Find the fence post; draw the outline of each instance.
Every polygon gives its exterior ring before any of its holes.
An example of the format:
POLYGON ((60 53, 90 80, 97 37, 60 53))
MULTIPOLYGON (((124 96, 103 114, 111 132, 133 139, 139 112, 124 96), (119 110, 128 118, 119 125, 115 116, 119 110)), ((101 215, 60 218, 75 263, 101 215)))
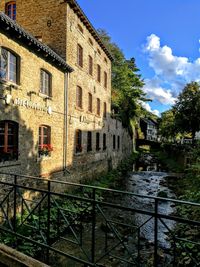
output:
POLYGON ((157 217, 158 213, 158 199, 155 199, 155 213, 154 228, 154 267, 157 267, 158 261, 158 215, 157 217))
MULTIPOLYGON (((51 213, 50 215, 51 209, 51 184, 49 180, 48 181, 48 192, 47 207, 48 211, 47 218, 47 245, 50 246, 50 226, 51 224, 50 219, 51 219, 50 217, 51 213)), ((47 264, 49 264, 49 248, 47 248, 47 264)))
POLYGON ((14 204, 13 223, 13 231, 16 232, 17 228, 16 230, 17 226, 17 175, 14 175, 14 201, 13 206, 14 204))
POLYGON ((92 203, 92 237, 91 252, 91 259, 92 263, 95 263, 95 235, 96 219, 96 202, 95 204, 96 196, 96 190, 97 189, 93 188, 92 195, 93 202, 92 203))

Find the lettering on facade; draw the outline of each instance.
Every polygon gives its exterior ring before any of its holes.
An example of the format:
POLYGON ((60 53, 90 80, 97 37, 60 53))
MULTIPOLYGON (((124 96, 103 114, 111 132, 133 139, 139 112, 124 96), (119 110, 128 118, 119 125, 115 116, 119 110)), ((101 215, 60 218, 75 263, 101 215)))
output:
POLYGON ((25 100, 18 98, 17 97, 14 101, 14 105, 21 106, 26 107, 24 108, 29 108, 45 112, 49 114, 52 114, 52 108, 50 106, 46 107, 42 106, 38 103, 35 103, 29 100, 25 100))

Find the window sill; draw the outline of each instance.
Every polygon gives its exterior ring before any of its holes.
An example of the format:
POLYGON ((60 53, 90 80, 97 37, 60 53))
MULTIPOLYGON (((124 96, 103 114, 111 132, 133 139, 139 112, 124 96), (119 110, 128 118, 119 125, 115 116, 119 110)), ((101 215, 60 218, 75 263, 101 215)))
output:
POLYGON ((5 89, 21 89, 21 86, 20 85, 15 83, 8 80, 0 79, 0 84, 2 84, 5 89))
POLYGON ((79 107, 75 106, 75 109, 82 112, 84 111, 84 109, 79 107))
POLYGON ((40 92, 39 92, 38 96, 39 96, 44 99, 52 100, 52 97, 47 95, 40 92))
POLYGON ((9 167, 21 165, 21 162, 19 160, 13 161, 15 160, 11 161, 8 161, 0 162, 0 168, 9 167))
POLYGON ((87 114, 93 115, 94 113, 90 111, 86 111, 87 114))

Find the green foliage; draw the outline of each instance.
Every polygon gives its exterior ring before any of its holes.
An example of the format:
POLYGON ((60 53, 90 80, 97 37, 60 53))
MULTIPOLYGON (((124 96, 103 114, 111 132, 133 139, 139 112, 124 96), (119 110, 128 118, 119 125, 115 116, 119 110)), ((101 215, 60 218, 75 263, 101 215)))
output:
MULTIPOLYGON (((67 195, 70 192, 66 192, 66 196, 64 199, 58 198, 51 202, 50 215, 50 237, 53 242, 57 239, 58 213, 62 212, 67 215, 68 220, 75 225, 78 225, 80 217, 86 220, 90 220, 91 213, 92 209, 92 205, 88 202, 84 202, 80 200, 72 199, 71 198, 67 199, 67 195)), ((42 244, 44 241, 41 236, 40 231, 46 232, 47 228, 48 218, 48 210, 45 205, 40 210, 36 209, 34 213, 30 215, 28 210, 23 210, 23 214, 17 214, 16 223, 16 228, 18 233, 42 244)), ((120 164, 116 170, 113 170, 104 175, 99 176, 99 178, 89 184, 97 187, 110 188, 121 188, 121 184, 120 184, 125 176, 132 168, 133 163, 136 159, 138 155, 136 152, 130 158, 120 164)), ((31 242, 24 240, 19 239, 15 237, 11 233, 7 233, 2 231, 0 234, 0 242, 12 247, 16 248, 26 254, 32 257, 36 257, 42 253, 40 246, 36 245, 31 242)), ((87 188, 73 190, 70 194, 90 199, 93 197, 93 192, 92 188, 86 187, 87 188)), ((101 190, 96 189, 95 197, 97 201, 102 201, 106 197, 101 190)), ((66 229, 66 220, 64 220, 62 216, 60 216, 59 229, 60 233, 66 229)), ((5 224, 4 227, 9 229, 9 225, 5 224)))
POLYGON ((130 120, 136 116, 138 116, 138 112, 141 110, 138 100, 146 101, 145 94, 142 89, 144 82, 141 77, 138 73, 139 70, 136 65, 134 57, 126 61, 124 54, 116 44, 111 42, 110 36, 103 30, 98 30, 99 35, 102 40, 108 49, 111 53, 113 57, 112 68, 112 109, 114 109, 117 118, 121 119, 124 126, 131 128, 130 120))
POLYGON ((158 150, 154 151, 154 152, 156 156, 159 160, 163 168, 167 171, 176 172, 178 173, 183 172, 184 168, 184 166, 179 163, 178 160, 178 154, 181 152, 175 147, 174 146, 172 150, 172 144, 163 144, 161 147, 162 150, 158 150))
POLYGON ((199 83, 195 82, 190 82, 192 83, 188 83, 178 97, 178 99, 175 105, 174 104, 175 118, 175 127, 179 132, 183 133, 187 133, 192 132, 192 136, 193 140, 196 132, 200 130, 200 87, 199 83))
POLYGON ((175 139, 175 124, 174 119, 175 121, 174 112, 172 109, 167 111, 161 114, 161 118, 159 120, 159 132, 162 136, 163 137, 170 141, 175 139))

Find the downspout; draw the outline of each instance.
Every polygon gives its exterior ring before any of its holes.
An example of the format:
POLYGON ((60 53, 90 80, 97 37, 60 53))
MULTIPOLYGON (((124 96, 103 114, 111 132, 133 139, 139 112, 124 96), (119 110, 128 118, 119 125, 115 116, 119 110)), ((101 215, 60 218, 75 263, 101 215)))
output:
POLYGON ((64 173, 67 172, 69 173, 69 171, 67 171, 67 153, 68 135, 68 127, 67 123, 68 115, 68 90, 69 74, 67 71, 64 75, 64 123, 63 140, 63 169, 64 173))

